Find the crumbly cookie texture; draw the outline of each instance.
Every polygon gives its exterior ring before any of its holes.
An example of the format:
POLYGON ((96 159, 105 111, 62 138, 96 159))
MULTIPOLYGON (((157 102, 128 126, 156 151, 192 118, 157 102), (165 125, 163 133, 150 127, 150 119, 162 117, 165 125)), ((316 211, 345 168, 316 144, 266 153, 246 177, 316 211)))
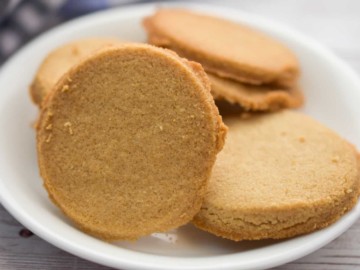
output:
POLYGON ((171 51, 144 44, 125 44, 100 50, 85 59, 66 72, 45 99, 37 128, 37 146, 40 171, 50 197, 79 228, 92 235, 107 240, 131 240, 156 232, 166 231, 189 222, 200 209, 216 156, 223 146, 226 130, 210 93, 209 83, 205 74, 200 65, 182 59, 171 51))
POLYGON ((293 87, 299 74, 299 65, 295 56, 290 50, 280 43, 259 31, 250 28, 243 25, 219 18, 181 9, 159 9, 155 14, 145 19, 143 24, 148 34, 148 41, 152 44, 168 48, 176 51, 179 55, 201 63, 206 71, 215 74, 220 77, 231 78, 238 81, 257 85, 264 84, 269 84, 284 87, 293 87))
POLYGON ((200 212, 195 216, 193 223, 198 227, 219 236, 237 241, 243 240, 274 239, 287 238, 311 232, 325 227, 336 221, 356 204, 360 191, 360 175, 359 156, 354 147, 330 130, 309 117, 299 113, 288 111, 283 111, 275 113, 259 115, 241 119, 235 116, 231 116, 223 121, 229 126, 229 131, 223 151, 219 154, 214 168, 205 199, 200 212))
POLYGON ((257 86, 238 82, 231 80, 218 77, 214 75, 208 74, 209 79, 211 83, 211 92, 214 98, 218 100, 225 100, 230 103, 239 105, 246 111, 273 111, 286 108, 296 108, 301 106, 304 102, 304 98, 302 93, 297 86, 290 89, 283 89, 275 87, 265 86, 257 86))
POLYGON ((124 42, 114 38, 97 37, 99 38, 90 38, 73 41, 55 49, 48 54, 39 67, 32 83, 30 86, 30 95, 34 103, 40 107, 44 97, 48 94, 64 73, 66 73, 72 66, 76 64, 82 59, 97 50, 104 47, 119 44, 124 42))

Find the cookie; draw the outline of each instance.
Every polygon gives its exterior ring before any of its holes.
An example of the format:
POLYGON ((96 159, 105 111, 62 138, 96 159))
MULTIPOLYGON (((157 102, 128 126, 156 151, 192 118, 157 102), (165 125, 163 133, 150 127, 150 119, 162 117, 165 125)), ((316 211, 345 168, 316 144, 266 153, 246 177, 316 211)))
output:
POLYGON ((259 86, 242 83, 208 74, 211 84, 211 91, 214 98, 218 100, 225 100, 232 104, 240 105, 245 111, 272 111, 287 108, 296 108, 302 106, 304 99, 302 93, 297 86, 290 89, 283 89, 267 86, 259 86))
POLYGON ((237 241, 242 240, 275 239, 286 238, 311 232, 325 227, 333 223, 354 206, 360 193, 360 180, 358 155, 354 147, 330 130, 311 118, 299 113, 288 111, 284 111, 271 114, 262 114, 245 119, 231 117, 223 119, 229 128, 226 143, 215 164, 206 197, 200 212, 196 216, 193 222, 197 227, 222 237, 237 241))
POLYGON ((159 9, 155 14, 145 19, 143 23, 148 35, 149 42, 153 44, 171 49, 177 52, 179 55, 201 63, 206 71, 215 74, 220 77, 229 78, 242 82, 259 85, 262 84, 269 84, 284 87, 292 87, 299 74, 299 64, 294 54, 287 48, 277 41, 261 32, 243 25, 219 18, 211 16, 180 9, 159 9))
POLYGON ((51 51, 43 61, 38 69, 34 79, 30 87, 30 95, 34 103, 40 107, 43 99, 65 72, 75 64, 79 62, 82 58, 103 47, 120 43, 120 41, 114 38, 102 38, 91 38, 73 41, 51 51))
POLYGON ((63 76, 44 100, 37 131, 37 147, 40 172, 50 197, 61 209, 80 229, 101 239, 114 240, 134 239, 156 232, 166 231, 189 222, 201 207, 206 187, 217 153, 222 147, 226 130, 211 95, 206 75, 199 64, 187 61, 167 50, 144 44, 125 44, 100 50, 73 67, 63 76))

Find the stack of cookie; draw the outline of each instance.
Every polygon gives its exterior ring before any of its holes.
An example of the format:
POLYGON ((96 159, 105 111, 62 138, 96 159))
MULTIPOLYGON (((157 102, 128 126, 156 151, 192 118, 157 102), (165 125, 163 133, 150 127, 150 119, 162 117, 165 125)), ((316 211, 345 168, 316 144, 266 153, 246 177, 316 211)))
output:
POLYGON ((220 236, 237 241, 241 240, 276 239, 286 238, 311 232, 332 224, 355 205, 360 194, 360 161, 359 156, 355 148, 336 134, 316 121, 305 115, 287 110, 273 113, 256 115, 243 119, 235 115, 225 117, 224 121, 229 129, 224 149, 219 154, 212 173, 207 194, 200 212, 195 216, 193 223, 200 228, 220 236))
POLYGON ((145 44, 125 43, 113 38, 95 38, 71 42, 51 52, 42 63, 30 88, 31 97, 41 110, 37 126, 37 147, 40 172, 51 199, 80 229, 94 236, 108 240, 126 240, 172 229, 192 221, 197 227, 219 236, 236 241, 286 238, 314 231, 332 224, 355 205, 360 194, 360 160, 358 152, 352 145, 324 126, 307 116, 287 109, 300 106, 304 100, 297 84, 299 66, 295 56, 284 46, 253 29, 220 19, 175 9, 164 9, 145 19, 144 24, 149 34, 149 42, 167 49, 145 44), (236 104, 240 110, 227 115, 224 109, 220 115, 213 98, 236 104), (179 57, 177 53, 201 64, 179 57), (244 110, 252 113, 244 117, 244 110))
POLYGON ((173 50, 181 56, 201 63, 208 75, 212 85, 212 93, 215 99, 225 100, 233 104, 237 104, 247 111, 264 111, 277 110, 283 108, 295 108, 301 106, 303 102, 303 96, 297 85, 297 80, 299 76, 299 64, 294 54, 282 44, 254 29, 222 19, 179 9, 160 9, 152 16, 145 19, 143 23, 148 33, 148 40, 152 44, 173 50))
POLYGON ((193 223, 198 227, 219 236, 237 241, 242 240, 274 239, 290 237, 310 232, 331 224, 356 204, 360 191, 359 157, 354 147, 320 124, 304 115, 286 110, 270 114, 263 113, 283 109, 301 107, 304 99, 297 82, 300 74, 300 67, 295 55, 286 47, 277 41, 254 29, 222 19, 181 9, 161 9, 143 21, 150 43, 176 51, 179 55, 201 63, 206 71, 211 84, 211 89, 214 99, 222 101, 217 103, 229 131, 224 149, 219 155, 212 173, 207 194, 200 212, 194 218, 193 223), (248 114, 260 111, 264 114, 248 114))

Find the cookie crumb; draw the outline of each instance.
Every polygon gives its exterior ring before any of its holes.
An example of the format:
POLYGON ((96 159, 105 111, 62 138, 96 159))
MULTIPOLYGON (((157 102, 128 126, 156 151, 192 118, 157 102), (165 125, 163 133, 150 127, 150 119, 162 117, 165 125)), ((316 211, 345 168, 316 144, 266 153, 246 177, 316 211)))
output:
POLYGON ((68 127, 68 131, 70 135, 73 135, 72 125, 71 122, 66 122, 65 124, 64 122, 64 127, 68 127))
POLYGON ((69 89, 69 85, 64 85, 61 91, 64 92, 68 91, 69 89))
POLYGON ((46 140, 46 143, 49 143, 51 141, 52 135, 53 134, 49 134, 46 140))
POLYGON ((346 192, 348 194, 353 192, 353 189, 347 189, 346 192))
POLYGON ((51 120, 53 116, 53 113, 49 111, 50 112, 47 112, 45 119, 44 123, 45 121, 45 125, 46 127, 50 125, 51 125, 51 120))
POLYGON ((47 125, 45 129, 48 130, 52 130, 52 124, 48 124, 50 125, 47 125))
POLYGON ((338 163, 339 161, 339 157, 338 156, 334 156, 334 158, 333 156, 331 161, 334 163, 338 163))

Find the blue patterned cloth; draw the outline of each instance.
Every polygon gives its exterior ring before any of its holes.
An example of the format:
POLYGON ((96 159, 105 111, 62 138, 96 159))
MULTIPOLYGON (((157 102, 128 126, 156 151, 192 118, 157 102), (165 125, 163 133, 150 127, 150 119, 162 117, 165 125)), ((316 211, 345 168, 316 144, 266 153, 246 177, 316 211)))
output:
POLYGON ((142 2, 150 2, 143 0, 0 0, 0 65, 12 54, 18 49, 30 40, 42 32, 72 18, 96 11, 110 8, 115 6, 132 4, 142 2))

